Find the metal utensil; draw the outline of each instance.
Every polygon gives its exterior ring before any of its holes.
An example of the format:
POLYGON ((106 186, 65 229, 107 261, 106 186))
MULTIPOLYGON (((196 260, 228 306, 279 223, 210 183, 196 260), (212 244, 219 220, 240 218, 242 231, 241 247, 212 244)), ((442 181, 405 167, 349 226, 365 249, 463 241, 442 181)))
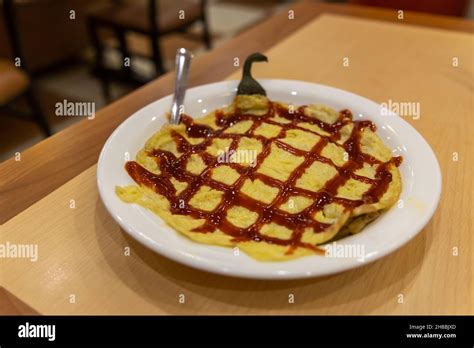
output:
POLYGON ((183 105, 186 89, 187 79, 192 57, 192 54, 184 48, 181 48, 177 50, 175 65, 176 65, 175 90, 171 107, 171 111, 170 124, 179 124, 183 111, 183 105))

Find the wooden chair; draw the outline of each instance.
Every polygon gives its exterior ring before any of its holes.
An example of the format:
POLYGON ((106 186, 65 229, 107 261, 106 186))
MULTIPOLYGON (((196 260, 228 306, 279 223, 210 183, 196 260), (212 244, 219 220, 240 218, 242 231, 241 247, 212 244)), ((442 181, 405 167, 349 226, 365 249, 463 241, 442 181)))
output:
POLYGON ((51 135, 51 130, 43 114, 38 100, 35 93, 34 83, 30 75, 26 64, 21 53, 21 47, 19 34, 16 27, 15 12, 13 0, 3 0, 3 9, 5 16, 5 23, 14 59, 20 59, 20 67, 15 66, 12 60, 4 59, 0 59, 0 108, 5 109, 9 108, 11 104, 21 98, 25 98, 31 111, 34 119, 46 136, 51 135))
POLYGON ((112 5, 90 14, 88 23, 91 41, 96 51, 95 66, 95 71, 101 80, 104 97, 110 101, 110 94, 109 79, 114 78, 140 84, 147 82, 134 74, 129 67, 123 66, 120 72, 110 70, 105 67, 103 54, 104 46, 99 37, 98 31, 101 27, 111 29, 117 37, 122 58, 131 57, 126 42, 126 32, 133 32, 145 35, 150 38, 152 57, 157 75, 165 73, 162 54, 159 43, 159 37, 176 32, 183 32, 196 22, 201 22, 203 26, 202 38, 207 48, 211 47, 210 37, 205 9, 207 0, 147 0, 146 2, 140 1, 115 1, 112 5))

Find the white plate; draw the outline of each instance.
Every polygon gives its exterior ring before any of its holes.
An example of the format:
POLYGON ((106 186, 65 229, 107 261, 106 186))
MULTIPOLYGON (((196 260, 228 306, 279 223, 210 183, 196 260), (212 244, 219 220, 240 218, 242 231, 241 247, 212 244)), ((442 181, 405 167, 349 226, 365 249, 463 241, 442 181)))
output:
MULTIPOLYGON (((120 226, 133 237, 151 249, 164 256, 192 267, 216 273, 241 277, 264 279, 289 279, 328 275, 360 266, 389 254, 413 238, 427 223, 435 211, 441 192, 441 176, 438 162, 430 146, 417 131, 400 117, 393 114, 385 115, 380 105, 363 97, 338 89, 322 85, 290 80, 260 80, 270 99, 298 105, 321 103, 331 106, 337 110, 347 108, 351 110, 355 119, 369 119, 375 122, 378 128, 377 133, 394 151, 394 155, 402 155, 404 159, 400 168, 403 182, 402 202, 392 208, 358 234, 338 241, 339 248, 354 247, 354 251, 364 251, 364 262, 358 258, 361 254, 350 255, 350 250, 342 257, 310 256, 284 262, 259 262, 243 253, 236 256, 231 248, 205 245, 191 241, 166 225, 159 217, 137 205, 124 203, 116 196, 114 189, 116 185, 128 185, 134 183, 123 168, 128 157, 132 160, 148 138, 165 123, 164 113, 170 109, 171 95, 163 98, 141 109, 122 123, 109 138, 103 148, 98 163, 97 176, 100 195, 108 211, 120 226)), ((225 81, 189 89, 186 94, 185 107, 186 113, 196 118, 203 116, 210 111, 231 103, 236 91, 237 81, 225 81)))

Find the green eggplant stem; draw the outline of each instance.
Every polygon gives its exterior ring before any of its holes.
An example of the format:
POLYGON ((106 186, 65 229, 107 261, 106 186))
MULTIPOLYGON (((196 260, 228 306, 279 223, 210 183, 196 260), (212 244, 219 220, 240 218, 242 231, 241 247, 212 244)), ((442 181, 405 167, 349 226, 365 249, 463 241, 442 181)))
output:
POLYGON ((260 62, 264 61, 268 62, 267 57, 262 54, 257 52, 249 55, 245 61, 243 71, 242 78, 238 86, 237 95, 262 95, 266 96, 266 92, 260 84, 252 77, 251 72, 251 67, 254 62, 260 62))

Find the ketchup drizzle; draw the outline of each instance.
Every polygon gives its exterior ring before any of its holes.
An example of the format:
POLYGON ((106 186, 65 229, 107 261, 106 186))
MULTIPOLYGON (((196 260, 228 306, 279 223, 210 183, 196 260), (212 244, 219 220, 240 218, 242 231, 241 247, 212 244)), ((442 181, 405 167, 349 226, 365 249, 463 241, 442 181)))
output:
POLYGON ((173 131, 172 136, 177 145, 178 151, 182 154, 178 159, 172 152, 157 149, 150 153, 156 160, 161 172, 159 175, 150 172, 134 161, 127 162, 125 167, 130 176, 139 184, 149 187, 169 201, 171 214, 188 215, 195 219, 204 219, 205 223, 193 231, 205 233, 211 233, 217 229, 233 237, 234 241, 264 241, 275 245, 289 246, 288 254, 298 247, 308 248, 317 252, 321 250, 315 246, 301 241, 301 236, 306 228, 313 228, 315 233, 324 231, 330 225, 313 220, 312 216, 326 205, 335 202, 351 210, 362 204, 377 202, 386 191, 392 179, 389 169, 391 164, 397 166, 401 165, 402 157, 395 157, 384 163, 369 155, 360 151, 360 137, 365 128, 375 131, 377 127, 370 121, 352 121, 352 113, 348 110, 341 110, 337 122, 329 124, 315 118, 305 115, 303 106, 291 112, 283 106, 270 102, 268 112, 261 116, 249 115, 236 110, 232 115, 225 115, 221 112, 216 112, 216 123, 220 128, 215 130, 207 126, 194 123, 191 117, 184 115, 182 121, 186 128, 186 136, 193 138, 205 138, 200 144, 192 145, 181 135, 173 131), (262 142, 262 150, 257 156, 255 165, 246 167, 238 163, 219 163, 217 158, 204 151, 217 138, 232 140, 228 151, 237 150, 239 140, 242 136, 251 137, 262 142), (270 153, 272 144, 294 155, 303 157, 303 161, 291 174, 287 180, 283 182, 257 172, 260 165, 270 153), (317 192, 296 187, 295 183, 315 160, 332 165, 337 169, 338 173, 317 192), (330 159, 324 157, 320 154, 326 144, 340 140, 340 129, 351 121, 354 125, 351 135, 342 145, 348 154, 348 161, 341 167, 335 166, 330 159), (242 193, 240 189, 247 178, 260 180, 265 184, 279 189, 278 195, 269 205, 254 199, 242 193), (223 192, 220 204, 211 212, 203 211, 192 207, 188 202, 203 184, 223 192), (308 151, 300 150, 280 141, 289 129, 297 129, 318 135, 321 139, 308 151), (258 220, 247 228, 238 228, 225 219, 227 211, 234 206, 241 206, 258 214, 258 220), (361 200, 352 200, 336 197, 338 188, 344 185, 351 178, 369 184, 370 188, 363 196, 361 200), (293 194, 309 198, 314 201, 311 205, 300 212, 293 214, 281 210, 277 208, 293 194), (230 186, 212 179, 211 174, 213 169, 222 164, 229 166, 239 173, 240 177, 230 186), (274 222, 293 231, 290 239, 281 239, 261 234, 259 229, 268 222, 274 222), (200 175, 194 175, 186 171, 187 161, 192 154, 199 154, 207 167, 200 175), (276 137, 269 139, 252 133, 263 122, 276 125, 282 128, 276 137), (245 134, 233 134, 223 133, 226 129, 243 120, 252 120, 253 124, 245 134), (378 166, 374 180, 354 173, 366 163, 378 166), (297 125, 300 121, 316 125, 323 130, 329 133, 327 137, 297 125), (170 179, 173 178, 189 185, 178 195, 170 179), (284 124, 271 120, 275 114, 291 122, 284 124))

